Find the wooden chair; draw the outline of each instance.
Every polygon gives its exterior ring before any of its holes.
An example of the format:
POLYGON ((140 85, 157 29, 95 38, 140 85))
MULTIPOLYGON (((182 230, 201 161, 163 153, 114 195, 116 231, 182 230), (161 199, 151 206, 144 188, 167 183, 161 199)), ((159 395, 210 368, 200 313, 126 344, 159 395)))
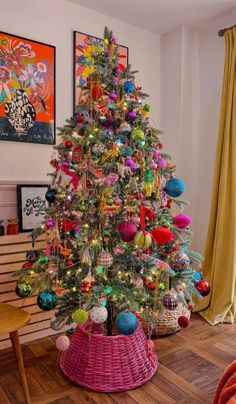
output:
POLYGON ((0 303, 0 335, 8 334, 9 332, 11 340, 16 362, 18 368, 23 389, 26 403, 31 404, 31 401, 29 393, 27 381, 22 354, 18 333, 18 329, 28 324, 30 320, 30 316, 31 315, 20 309, 5 303, 0 303))

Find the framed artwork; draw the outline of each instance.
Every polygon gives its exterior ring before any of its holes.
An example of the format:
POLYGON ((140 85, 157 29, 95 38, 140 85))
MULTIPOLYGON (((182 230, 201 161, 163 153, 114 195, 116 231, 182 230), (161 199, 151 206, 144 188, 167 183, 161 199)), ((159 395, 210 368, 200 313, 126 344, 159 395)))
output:
POLYGON ((48 189, 48 185, 28 184, 17 184, 17 204, 18 208, 19 230, 21 232, 30 231, 37 227, 41 225, 42 221, 44 220, 45 210, 48 206, 48 203, 45 198, 45 194, 48 189))
POLYGON ((55 144, 55 52, 56 50, 54 46, 31 40, 10 34, 0 32, 0 140, 45 144, 55 144))
MULTIPOLYGON (((73 112, 75 113, 80 97, 81 89, 79 86, 83 85, 86 81, 88 74, 90 74, 91 62, 88 61, 87 57, 87 61, 83 54, 84 49, 87 48, 87 52, 91 51, 94 45, 96 45, 103 41, 101 38, 94 37, 74 30, 74 43, 73 50, 74 48, 73 61, 74 59, 73 68, 74 85, 73 96, 73 112)), ((128 64, 128 47, 123 46, 119 44, 119 67, 123 70, 127 68, 128 64)))

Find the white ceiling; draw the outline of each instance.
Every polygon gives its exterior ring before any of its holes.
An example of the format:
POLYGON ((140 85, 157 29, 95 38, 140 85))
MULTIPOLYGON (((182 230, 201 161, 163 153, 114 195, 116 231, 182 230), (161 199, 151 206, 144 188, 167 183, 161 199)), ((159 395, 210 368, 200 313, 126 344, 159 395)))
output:
POLYGON ((184 25, 190 27, 195 27, 204 21, 217 16, 236 7, 236 0, 68 0, 74 3, 118 19, 125 22, 138 27, 161 34, 165 33, 180 26, 184 25))

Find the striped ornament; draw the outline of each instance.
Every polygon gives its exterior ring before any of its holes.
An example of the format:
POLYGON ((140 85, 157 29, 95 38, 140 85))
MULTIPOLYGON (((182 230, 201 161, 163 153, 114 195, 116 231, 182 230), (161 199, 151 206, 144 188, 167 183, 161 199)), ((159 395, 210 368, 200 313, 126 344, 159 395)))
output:
POLYGON ((98 258, 98 265, 104 268, 109 268, 112 264, 113 263, 113 259, 112 255, 108 252, 104 251, 105 252, 102 252, 98 258))
POLYGON ((145 231, 140 231, 135 235, 134 240, 135 245, 137 245, 139 249, 147 250, 151 245, 152 243, 152 237, 150 233, 145 231))

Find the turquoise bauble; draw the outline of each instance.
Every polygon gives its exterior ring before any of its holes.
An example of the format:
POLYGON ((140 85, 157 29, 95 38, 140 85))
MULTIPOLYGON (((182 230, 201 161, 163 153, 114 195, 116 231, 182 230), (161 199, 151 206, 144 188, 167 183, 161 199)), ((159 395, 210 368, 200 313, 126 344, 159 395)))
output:
POLYGON ((133 83, 130 81, 125 81, 124 85, 124 89, 127 94, 132 93, 134 91, 135 87, 134 83, 133 83))
POLYGON ((37 303, 40 309, 45 311, 49 311, 55 308, 57 304, 58 299, 56 293, 53 291, 43 290, 45 291, 40 292, 37 299, 37 303))
POLYGON ((180 179, 175 178, 171 178, 166 182, 165 189, 166 193, 170 196, 175 198, 180 196, 184 191, 185 190, 185 186, 184 182, 180 179))
POLYGON ((134 314, 132 312, 128 311, 123 311, 117 316, 115 324, 117 329, 121 334, 126 335, 131 335, 137 330, 138 324, 138 320, 134 314))

